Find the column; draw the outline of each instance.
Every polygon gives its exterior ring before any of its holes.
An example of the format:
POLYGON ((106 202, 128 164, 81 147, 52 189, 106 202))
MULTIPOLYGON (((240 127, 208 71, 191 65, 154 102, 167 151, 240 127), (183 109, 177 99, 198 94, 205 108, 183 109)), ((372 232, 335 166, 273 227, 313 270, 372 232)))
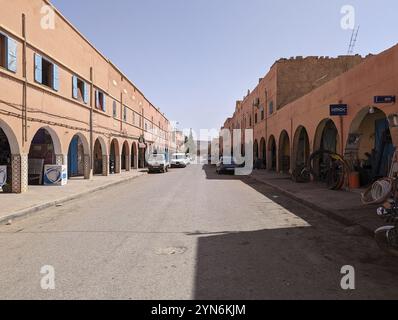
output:
POLYGON ((93 174, 93 172, 91 168, 91 159, 90 155, 84 155, 84 178, 87 179, 91 179, 93 174))
POLYGON ((109 156, 107 155, 102 155, 103 172, 103 176, 109 176, 109 156))
POLYGON ((11 176, 12 182, 11 191, 14 193, 23 193, 27 191, 28 187, 28 154, 20 154, 16 155, 11 155, 11 171, 12 169, 11 176))
POLYGON ((126 155, 124 160, 126 164, 126 171, 131 171, 131 157, 130 155, 126 155))
POLYGON ((55 157, 56 161, 56 165, 67 165, 68 163, 68 156, 66 155, 61 154, 57 154, 55 157))
POLYGON ((120 155, 116 155, 115 158, 115 174, 119 174, 121 171, 121 157, 120 155))

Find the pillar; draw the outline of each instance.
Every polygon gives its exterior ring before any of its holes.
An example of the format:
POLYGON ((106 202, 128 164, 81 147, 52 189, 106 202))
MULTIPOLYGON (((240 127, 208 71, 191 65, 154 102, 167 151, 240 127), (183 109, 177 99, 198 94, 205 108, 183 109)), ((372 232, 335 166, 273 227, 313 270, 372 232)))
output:
POLYGON ((136 149, 132 151, 135 152, 134 155, 134 163, 132 163, 133 168, 137 170, 138 168, 138 155, 137 148, 134 148, 136 149))
POLYGON ((103 167, 102 172, 103 176, 108 176, 109 174, 109 156, 107 155, 102 155, 102 163, 103 167))
POLYGON ((11 190, 14 193, 23 193, 27 191, 28 187, 28 154, 20 154, 16 155, 11 155, 11 177, 12 181, 11 190))
POLYGON ((91 179, 93 174, 93 170, 91 168, 91 160, 90 155, 84 155, 84 178, 87 179, 91 179))
POLYGON ((125 155, 125 159, 122 159, 125 161, 126 167, 126 171, 131 171, 131 156, 129 155, 125 155))
POLYGON ((58 154, 55 157, 56 161, 56 165, 66 165, 67 167, 68 163, 68 155, 58 154))
POLYGON ((121 171, 121 157, 120 155, 116 155, 115 158, 115 174, 119 174, 121 171))

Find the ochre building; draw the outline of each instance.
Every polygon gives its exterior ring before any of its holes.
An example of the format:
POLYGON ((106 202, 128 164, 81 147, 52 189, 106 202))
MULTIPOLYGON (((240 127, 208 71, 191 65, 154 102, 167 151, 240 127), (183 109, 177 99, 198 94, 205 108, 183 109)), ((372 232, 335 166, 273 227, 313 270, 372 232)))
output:
MULTIPOLYGON (((290 173, 297 167, 306 163, 312 152, 323 149, 341 154, 361 176, 361 184, 365 185, 375 177, 387 175, 398 141, 398 108, 394 100, 375 101, 375 97, 388 96, 395 98, 398 92, 398 45, 377 55, 370 55, 365 58, 358 56, 341 56, 337 58, 321 57, 299 57, 277 61, 264 78, 260 79, 259 84, 242 100, 237 102, 233 116, 227 119, 222 128, 232 131, 236 129, 254 129, 254 156, 257 167, 281 172, 290 173), (331 111, 330 105, 347 105, 347 115, 334 115, 331 111)), ((244 131, 242 131, 242 141, 244 141, 244 131)), ((241 145, 244 152, 245 143, 241 145)))
POLYGON ((119 69, 103 55, 46 0, 14 0, 1 2, 0 18, 0 166, 7 166, 7 182, 2 191, 18 193, 26 191, 29 184, 43 184, 41 173, 43 165, 55 164, 68 166, 68 177, 83 176, 88 179, 93 175, 107 175, 145 166, 145 151, 171 152, 176 149, 171 137, 171 130, 169 121, 119 69), (53 26, 50 19, 54 19, 53 26))

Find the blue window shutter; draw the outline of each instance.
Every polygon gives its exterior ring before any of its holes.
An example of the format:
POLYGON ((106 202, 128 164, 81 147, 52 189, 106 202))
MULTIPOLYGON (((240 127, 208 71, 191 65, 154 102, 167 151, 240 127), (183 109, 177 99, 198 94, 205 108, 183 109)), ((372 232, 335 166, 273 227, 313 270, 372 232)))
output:
POLYGON ((106 112, 106 96, 107 95, 103 94, 103 111, 106 112))
POLYGON ((77 99, 78 97, 78 80, 76 76, 73 76, 72 79, 72 95, 74 99, 77 99))
POLYGON ((9 71, 16 72, 17 70, 17 43, 14 39, 10 38, 7 38, 7 67, 9 71))
POLYGON ((89 91, 88 86, 86 82, 84 82, 84 103, 87 104, 88 104, 89 100, 89 91))
POLYGON ((55 63, 53 66, 53 88, 55 91, 59 91, 59 69, 57 65, 55 63))
POLYGON ((39 83, 42 83, 42 57, 38 54, 35 53, 35 81, 39 83))

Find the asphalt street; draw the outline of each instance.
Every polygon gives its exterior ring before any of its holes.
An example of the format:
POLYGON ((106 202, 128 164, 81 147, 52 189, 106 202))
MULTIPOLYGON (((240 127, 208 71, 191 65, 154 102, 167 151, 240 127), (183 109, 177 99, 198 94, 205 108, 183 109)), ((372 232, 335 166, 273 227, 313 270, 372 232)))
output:
POLYGON ((386 256, 380 252, 373 240, 355 228, 348 228, 284 196, 271 188, 248 177, 217 176, 214 167, 193 165, 185 169, 172 169, 168 174, 152 174, 91 195, 56 208, 52 208, 7 225, 0 226, 0 299, 379 299, 398 298, 398 260, 386 256), (342 290, 340 283, 342 278, 341 269, 345 264, 355 268, 355 290, 342 290), (41 286, 43 276, 40 272, 43 266, 53 266, 55 273, 55 290, 44 290, 41 286))

